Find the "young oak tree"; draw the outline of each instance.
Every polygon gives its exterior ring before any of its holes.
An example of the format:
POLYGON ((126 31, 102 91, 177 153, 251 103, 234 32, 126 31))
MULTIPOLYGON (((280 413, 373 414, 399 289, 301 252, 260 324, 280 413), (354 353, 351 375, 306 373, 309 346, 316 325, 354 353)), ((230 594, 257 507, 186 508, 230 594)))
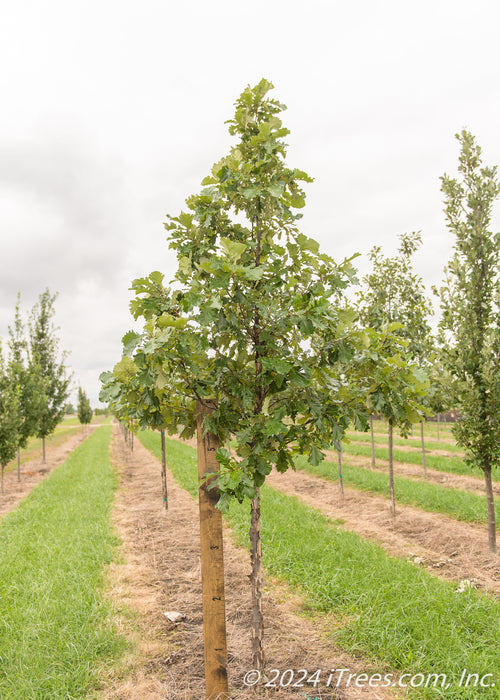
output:
POLYGON ((16 376, 12 373, 3 356, 2 348, 0 344, 0 467, 1 471, 0 482, 0 488, 2 495, 4 492, 4 471, 5 467, 15 456, 19 441, 19 436, 18 432, 19 424, 19 387, 16 380, 16 376))
POLYGON ((30 356, 28 344, 24 331, 24 326, 21 318, 19 297, 16 305, 13 327, 9 326, 9 364, 14 383, 19 387, 18 433, 17 464, 18 482, 20 478, 20 449, 26 447, 28 439, 36 434, 40 420, 45 400, 44 385, 39 366, 30 356))
MULTIPOLYGON (((387 373, 389 381, 384 391, 380 388, 377 401, 373 404, 374 412, 381 413, 388 422, 389 480, 391 500, 391 513, 395 514, 393 459, 393 427, 398 426, 406 437, 413 421, 420 421, 423 437, 424 400, 427 377, 425 371, 429 365, 429 357, 432 348, 431 329, 427 320, 433 308, 426 296, 422 279, 413 271, 412 258, 422 241, 420 232, 398 236, 401 242, 396 256, 391 258, 382 254, 380 247, 374 247, 370 253, 373 269, 364 279, 365 287, 358 295, 360 320, 365 326, 380 331, 387 327, 399 338, 405 341, 406 348, 401 354, 401 348, 395 348, 402 371, 409 363, 412 367, 407 372, 387 373), (408 400, 413 404, 409 413, 404 409, 408 400)), ((374 460, 373 422, 370 421, 372 440, 372 465, 374 460)), ((423 446, 423 459, 426 450, 423 446)), ((381 367, 374 367, 377 372, 381 367)))
POLYGON ((400 325, 395 323, 383 326, 377 331, 372 328, 364 328, 366 352, 354 355, 349 365, 349 386, 356 388, 357 400, 362 401, 371 415, 379 413, 388 423, 389 451, 389 490, 391 515, 395 515, 395 501, 393 455, 393 429, 399 427, 402 435, 407 436, 412 424, 420 420, 424 414, 423 404, 428 387, 427 375, 408 354, 408 340, 397 335, 400 325))
POLYGON ((131 358, 134 349, 141 336, 132 331, 123 337, 123 357, 115 366, 112 372, 104 372, 99 376, 102 386, 99 398, 101 402, 107 402, 115 415, 123 420, 133 418, 141 429, 160 430, 161 438, 162 467, 161 471, 163 502, 166 510, 168 510, 168 501, 166 473, 165 430, 168 426, 169 415, 167 411, 169 399, 169 393, 165 384, 156 374, 154 366, 157 347, 152 333, 150 333, 150 340, 131 358))
POLYGON ((279 116, 285 106, 267 96, 272 84, 263 79, 257 86, 245 89, 237 101, 234 118, 229 121, 229 132, 239 140, 204 181, 201 193, 186 200, 189 211, 168 219, 166 227, 170 235, 170 246, 177 251, 178 267, 172 289, 163 286, 163 276, 157 272, 132 284, 137 296, 130 305, 134 316, 146 319, 144 339, 136 338, 136 346, 155 341, 156 385, 169 388, 168 429, 185 437, 195 434, 197 400, 212 411, 204 418, 204 431, 215 434, 223 446, 234 438, 234 452, 222 447, 216 454, 222 469, 213 486, 220 492, 219 507, 225 510, 232 499, 250 499, 251 580, 253 609, 252 638, 253 663, 257 669, 263 665, 261 596, 262 590, 259 489, 274 466, 281 473, 294 466, 294 455, 306 453, 313 464, 323 459, 321 450, 342 438, 349 411, 366 424, 366 410, 355 411, 349 404, 349 390, 334 373, 327 354, 317 349, 312 337, 328 332, 331 344, 350 341, 340 300, 354 273, 350 260, 338 265, 327 255, 320 253, 318 243, 299 232, 296 224, 305 203, 302 183, 312 181, 305 172, 287 167, 285 137, 288 133, 279 116))
POLYGON ((88 398, 84 390, 79 386, 78 392, 78 396, 77 411, 79 422, 83 425, 88 425, 92 420, 93 412, 88 398))
POLYGON ((65 406, 69 393, 69 388, 71 379, 64 364, 66 354, 62 353, 62 358, 59 357, 58 346, 58 341, 52 321, 55 311, 54 305, 57 295, 51 295, 47 288, 43 293, 39 295, 39 300, 32 309, 29 326, 30 334, 30 352, 32 360, 40 370, 41 383, 40 390, 44 396, 42 409, 37 428, 37 436, 42 439, 43 464, 45 461, 45 438, 54 431, 59 422, 63 419, 65 406))
POLYGON ((491 232, 490 227, 493 204, 500 194, 500 187, 496 169, 482 166, 481 150, 472 134, 465 130, 456 136, 461 146, 458 169, 459 178, 442 177, 442 190, 444 194, 447 226, 455 236, 454 255, 445 270, 445 283, 438 292, 441 300, 442 316, 440 323, 443 363, 452 377, 451 390, 454 405, 461 414, 453 429, 458 444, 465 449, 467 462, 473 467, 479 467, 484 473, 488 510, 488 534, 490 551, 496 552, 496 534, 492 471, 500 462, 500 234, 491 232))

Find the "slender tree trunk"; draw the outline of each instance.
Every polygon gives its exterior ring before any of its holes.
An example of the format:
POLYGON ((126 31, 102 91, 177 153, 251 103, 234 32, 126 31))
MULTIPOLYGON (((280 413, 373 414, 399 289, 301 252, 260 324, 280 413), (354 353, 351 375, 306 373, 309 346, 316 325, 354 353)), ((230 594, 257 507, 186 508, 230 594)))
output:
POLYGON ((46 462, 46 453, 45 436, 43 436, 42 439, 42 463, 45 464, 46 462))
POLYGON ((339 489, 339 493, 341 500, 344 500, 344 487, 343 483, 342 464, 342 455, 343 451, 342 446, 342 441, 339 441, 338 452, 338 469, 339 489))
POLYGON ((1 467, 1 487, 0 489, 2 494, 4 494, 4 466, 6 466, 2 464, 1 467))
POLYGON ((491 467, 489 465, 487 468, 483 469, 484 473, 486 490, 488 511, 488 532, 489 548, 492 553, 497 553, 496 538, 496 532, 495 511, 493 490, 492 483, 491 467))
POLYGON ((262 572, 262 550, 260 532, 260 490, 256 489, 257 495, 251 502, 251 523, 249 532, 251 545, 251 573, 250 578, 251 582, 252 604, 252 668, 258 669, 262 669, 264 665, 263 638, 264 623, 263 625, 262 600, 263 583, 262 572))
POLYGON ((393 427, 391 422, 389 422, 388 433, 388 440, 389 462, 389 480, 390 502, 390 510, 393 517, 395 516, 395 504, 394 481, 393 454, 393 427))
POLYGON ((420 422, 421 445, 422 452, 423 466, 424 475, 426 475, 426 456, 425 449, 424 428, 424 421, 420 422))
POLYGON ((440 415, 438 412, 437 417, 437 439, 439 442, 440 438, 440 415))
POLYGON ((18 446, 17 451, 17 479, 19 483, 20 481, 20 449, 18 446))
POLYGON ((374 435, 373 420, 373 416, 371 413, 370 417, 370 421, 371 441, 371 462, 373 469, 375 466, 375 446, 374 435))
POLYGON ((131 452, 133 452, 134 442, 134 434, 132 430, 130 433, 130 448, 131 452))
POLYGON ((165 431, 161 429, 161 466, 162 488, 164 508, 168 511, 168 496, 167 492, 166 469, 166 462, 165 439, 165 431))

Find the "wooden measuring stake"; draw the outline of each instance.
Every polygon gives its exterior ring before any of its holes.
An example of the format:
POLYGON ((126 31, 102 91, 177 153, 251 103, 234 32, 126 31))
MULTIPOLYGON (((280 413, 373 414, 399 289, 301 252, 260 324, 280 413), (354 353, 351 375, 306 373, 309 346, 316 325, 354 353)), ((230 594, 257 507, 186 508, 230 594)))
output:
POLYGON ((168 510, 168 495, 167 491, 166 470, 166 461, 165 438, 165 431, 161 429, 161 467, 162 489, 164 509, 168 510))
MULTIPOLYGON (((227 658, 224 582, 222 521, 221 511, 216 508, 218 496, 215 490, 207 490, 207 484, 200 485, 199 490, 202 590, 206 696, 209 700, 224 700, 228 699, 227 658)), ((200 483, 206 473, 219 471, 219 465, 216 458, 216 453, 219 446, 218 438, 209 432, 203 437, 203 418, 213 410, 197 401, 197 427, 198 471, 200 483)))

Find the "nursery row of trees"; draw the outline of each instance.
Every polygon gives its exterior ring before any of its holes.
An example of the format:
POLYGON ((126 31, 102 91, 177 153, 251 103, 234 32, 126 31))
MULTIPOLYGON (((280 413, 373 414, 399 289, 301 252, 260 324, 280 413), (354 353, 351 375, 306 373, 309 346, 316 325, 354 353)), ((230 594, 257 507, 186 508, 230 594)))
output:
MULTIPOLYGON (((319 243, 300 232, 297 226, 305 200, 303 184, 312 180, 305 172, 286 166, 286 134, 279 115, 285 107, 267 95, 272 85, 265 80, 241 94, 228 130, 238 140, 227 156, 215 164, 200 193, 185 200, 189 210, 169 219, 165 226, 178 259, 177 274, 168 287, 160 271, 133 282, 132 316, 145 322, 142 332, 128 332, 123 339, 123 356, 111 372, 102 373, 101 401, 109 402, 118 418, 132 430, 146 427, 190 438, 196 431, 196 401, 206 412, 202 428, 219 439, 217 458, 221 469, 209 486, 219 492, 218 508, 224 510, 232 499, 250 500, 254 621, 252 636, 255 668, 263 664, 259 518, 259 489, 274 466, 281 473, 294 466, 294 456, 305 453, 313 464, 324 458, 321 450, 340 443, 349 424, 364 431, 375 413, 406 435, 414 423, 452 406, 462 414, 456 435, 471 464, 483 469, 491 498, 491 469, 499 463, 500 382, 498 237, 489 232, 491 207, 499 192, 495 169, 484 168, 474 138, 466 131, 458 136, 461 147, 458 179, 443 177, 447 222, 455 237, 455 252, 439 294, 443 312, 437 337, 433 339, 428 319, 432 309, 421 280, 412 270, 412 257, 422 241, 419 233, 403 234, 397 256, 388 259, 377 246, 371 252, 373 269, 357 296, 348 292, 357 281, 352 258, 339 263, 319 250, 319 243)), ((494 509, 490 509, 490 547, 495 548, 494 509)))
POLYGON ((39 297, 29 316, 27 334, 21 317, 19 297, 16 305, 13 325, 9 327, 9 337, 7 349, 0 346, 0 445, 1 487, 3 494, 3 477, 5 466, 18 454, 18 480, 20 468, 19 449, 25 447, 29 438, 35 436, 42 439, 43 462, 45 462, 45 440, 54 430, 63 417, 71 380, 65 365, 66 353, 59 354, 59 343, 53 323, 56 296, 46 289, 39 297))

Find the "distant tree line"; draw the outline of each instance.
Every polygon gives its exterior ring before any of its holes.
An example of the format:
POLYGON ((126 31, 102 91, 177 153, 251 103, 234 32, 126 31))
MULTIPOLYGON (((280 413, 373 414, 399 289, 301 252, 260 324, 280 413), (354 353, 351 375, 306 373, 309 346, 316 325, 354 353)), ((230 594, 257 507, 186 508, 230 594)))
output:
POLYGON ((70 388, 71 377, 65 364, 68 353, 59 353, 59 342, 53 320, 57 295, 46 289, 31 310, 26 330, 20 313, 20 295, 16 303, 13 326, 9 326, 9 338, 5 351, 0 342, 0 447, 1 489, 3 494, 3 478, 5 466, 18 454, 18 480, 20 463, 19 450, 26 447, 29 437, 37 437, 42 439, 42 460, 46 462, 45 441, 63 419, 70 388))

